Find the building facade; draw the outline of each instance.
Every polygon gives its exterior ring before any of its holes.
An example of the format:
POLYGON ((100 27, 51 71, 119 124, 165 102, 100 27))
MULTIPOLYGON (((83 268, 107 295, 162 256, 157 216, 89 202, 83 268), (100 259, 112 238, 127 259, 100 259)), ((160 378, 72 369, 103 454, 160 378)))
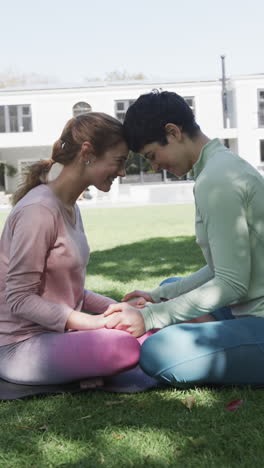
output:
MULTIPOLYGON (((25 166, 35 161, 50 157, 52 144, 59 138, 63 127, 68 119, 83 112, 100 111, 115 116, 122 121, 129 105, 141 94, 149 92, 154 88, 176 92, 184 97, 193 110, 197 121, 204 133, 211 138, 217 137, 224 141, 233 151, 237 152, 259 170, 264 172, 264 74, 227 78, 224 106, 225 110, 225 123, 223 117, 223 97, 221 80, 158 83, 142 82, 108 84, 98 83, 84 87, 66 87, 43 89, 0 89, 0 167, 2 167, 0 178, 0 186, 8 192, 13 192, 17 186, 19 175, 25 166)), ((160 181, 171 182, 175 180, 161 173, 160 181)), ((155 180, 150 178, 153 184, 155 180)))

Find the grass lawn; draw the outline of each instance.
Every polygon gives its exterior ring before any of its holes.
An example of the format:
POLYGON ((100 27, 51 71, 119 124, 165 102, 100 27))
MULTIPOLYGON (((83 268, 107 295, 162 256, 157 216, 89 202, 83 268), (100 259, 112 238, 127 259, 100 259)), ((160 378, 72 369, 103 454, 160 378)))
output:
MULTIPOLYGON (((232 388, 223 390, 199 389, 187 391, 179 391, 175 389, 160 390, 142 394, 117 394, 90 392, 74 395, 53 396, 0 403, 0 467, 118 467, 173 467, 218 468, 264 466, 263 424, 264 395, 262 390, 232 388), (225 410, 225 406, 231 401, 240 398, 244 402, 240 409, 232 413, 225 410), (188 409, 188 402, 193 403, 192 409, 188 409)), ((144 289, 153 288, 162 278, 173 275, 187 275, 203 265, 203 259, 195 242, 193 230, 194 214, 192 205, 177 205, 130 208, 82 209, 83 219, 92 252, 87 272, 87 287, 120 300, 125 292, 138 287, 144 289)), ((0 229, 3 224, 6 214, 0 214, 0 229)))

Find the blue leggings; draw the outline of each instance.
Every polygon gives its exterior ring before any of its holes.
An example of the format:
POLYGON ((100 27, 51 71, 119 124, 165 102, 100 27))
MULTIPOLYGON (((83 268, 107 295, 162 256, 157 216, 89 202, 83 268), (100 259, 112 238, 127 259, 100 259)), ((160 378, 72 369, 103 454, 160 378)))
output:
MULTIPOLYGON (((229 308, 224 308, 212 313, 218 321, 201 323, 185 323, 168 326, 148 338, 141 347, 140 365, 147 374, 171 385, 184 388, 200 385, 247 385, 260 386, 264 385, 264 319, 255 317, 249 317, 238 319, 234 319, 229 308)), ((174 278, 165 282, 171 282, 174 278)))

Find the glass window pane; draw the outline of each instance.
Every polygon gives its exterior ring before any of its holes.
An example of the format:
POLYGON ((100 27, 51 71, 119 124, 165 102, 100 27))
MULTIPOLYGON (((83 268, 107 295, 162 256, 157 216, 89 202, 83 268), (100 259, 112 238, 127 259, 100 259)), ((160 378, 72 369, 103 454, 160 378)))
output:
POLYGON ((24 116, 22 119, 23 128, 22 131, 25 132, 31 132, 32 130, 32 125, 31 116, 24 116))
POLYGON ((13 117, 17 117, 17 107, 19 106, 14 105, 10 105, 9 107, 8 105, 9 115, 9 116, 13 117))
POLYGON ((259 127, 264 127, 264 90, 258 90, 258 115, 259 127))
POLYGON ((123 123, 125 116, 125 112, 117 112, 116 114, 116 118, 122 122, 123 123))
POLYGON ((264 140, 260 140, 260 158, 263 163, 264 161, 264 140))
POLYGON ((1 133, 6 132, 5 119, 5 110, 4 106, 0 106, 0 131, 1 133))
POLYGON ((24 116, 29 115, 31 114, 31 110, 29 105, 25 106, 22 106, 22 115, 24 116))
POLYGON ((117 110, 119 111, 123 111, 125 109, 124 104, 126 104, 122 101, 117 101, 116 106, 117 110))
POLYGON ((75 117, 79 115, 87 113, 92 111, 92 108, 88 103, 84 102, 77 102, 73 107, 73 116, 75 117))
POLYGON ((10 131, 11 132, 18 132, 18 107, 14 105, 10 105, 12 106, 8 106, 9 117, 10 131))
POLYGON ((187 98, 189 97, 185 98, 186 103, 191 107, 193 106, 193 99, 191 98, 187 98))
POLYGON ((263 127, 264 125, 264 113, 261 114, 260 112, 259 117, 259 126, 263 127))

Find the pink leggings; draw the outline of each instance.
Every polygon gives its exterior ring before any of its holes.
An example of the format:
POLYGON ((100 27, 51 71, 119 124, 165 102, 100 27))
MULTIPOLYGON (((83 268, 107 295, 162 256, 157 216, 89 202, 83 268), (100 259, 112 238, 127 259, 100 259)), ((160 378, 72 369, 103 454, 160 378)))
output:
POLYGON ((126 332, 112 329, 101 329, 86 331, 78 331, 63 333, 46 333, 40 334, 21 342, 0 347, 0 377, 10 382, 30 385, 51 384, 61 384, 76 380, 81 380, 97 376, 108 376, 116 374, 133 367, 138 363, 140 351, 140 345, 149 334, 144 335, 139 341, 126 332))

